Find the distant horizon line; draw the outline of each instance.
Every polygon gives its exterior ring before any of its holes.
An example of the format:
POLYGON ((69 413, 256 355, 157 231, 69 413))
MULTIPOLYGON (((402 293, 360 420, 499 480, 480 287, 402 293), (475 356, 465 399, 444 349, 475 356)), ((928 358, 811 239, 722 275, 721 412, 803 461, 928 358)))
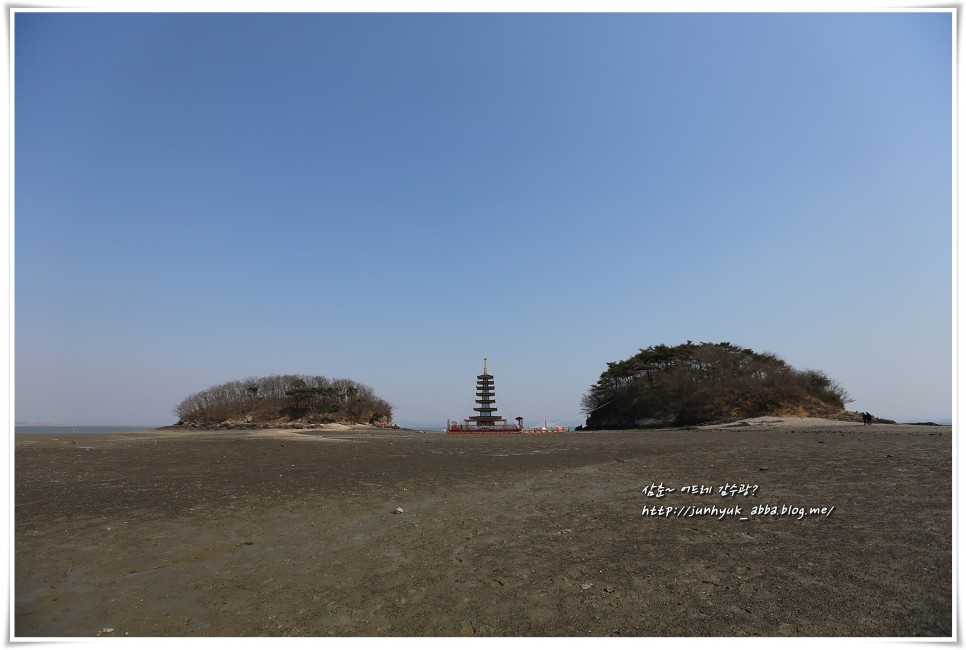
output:
MULTIPOLYGON (((14 427, 82 427, 95 428, 100 427, 121 428, 125 427, 140 428, 156 428, 172 426, 174 422, 163 424, 133 424, 129 423, 119 424, 59 423, 14 421, 14 427)), ((425 426, 434 425, 445 426, 447 420, 443 418, 439 419, 433 418, 410 419, 394 420, 396 424, 408 426, 425 426)), ((952 425, 954 419, 950 416, 942 418, 905 418, 895 420, 897 424, 913 424, 923 422, 932 422, 943 425, 952 425)), ((548 422, 558 422, 551 418, 544 418, 548 422)))

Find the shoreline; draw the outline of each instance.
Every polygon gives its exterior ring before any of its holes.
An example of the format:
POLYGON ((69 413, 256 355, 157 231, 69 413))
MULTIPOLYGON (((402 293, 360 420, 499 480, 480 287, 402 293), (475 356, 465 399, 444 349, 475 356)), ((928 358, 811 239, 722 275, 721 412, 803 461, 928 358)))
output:
MULTIPOLYGON (((66 426, 40 425, 18 425, 15 429, 15 436, 68 436, 72 435, 89 436, 159 432, 167 434, 176 433, 208 433, 232 431, 245 434, 261 431, 281 433, 286 432, 367 432, 392 431, 436 433, 446 433, 444 427, 410 427, 398 425, 386 427, 368 424, 353 424, 349 425, 338 423, 310 424, 303 423, 283 424, 253 424, 233 423, 228 426, 166 425, 153 427, 149 426, 104 426, 70 425, 66 426), (49 431, 23 431, 35 428, 49 431), (97 431, 84 431, 84 429, 94 429, 97 431)), ((716 421, 711 423, 694 425, 592 429, 572 429, 583 434, 613 431, 669 431, 728 429, 738 427, 776 427, 855 426, 863 423, 848 419, 805 416, 762 416, 735 420, 716 421)), ((931 426, 952 427, 951 423, 923 422, 897 422, 890 420, 881 420, 875 424, 923 427, 931 426)))

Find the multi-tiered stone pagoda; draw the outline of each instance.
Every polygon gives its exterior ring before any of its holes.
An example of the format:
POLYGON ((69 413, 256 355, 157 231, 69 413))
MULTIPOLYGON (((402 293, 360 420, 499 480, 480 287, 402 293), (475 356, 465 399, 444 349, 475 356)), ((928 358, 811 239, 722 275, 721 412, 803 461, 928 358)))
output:
POLYGON ((516 425, 509 425, 506 419, 499 416, 496 411, 494 379, 492 375, 488 373, 486 359, 484 359, 483 374, 477 376, 476 401, 478 406, 473 409, 477 414, 463 420, 462 425, 454 421, 448 425, 448 430, 452 433, 516 433, 522 431, 522 418, 516 418, 516 425))

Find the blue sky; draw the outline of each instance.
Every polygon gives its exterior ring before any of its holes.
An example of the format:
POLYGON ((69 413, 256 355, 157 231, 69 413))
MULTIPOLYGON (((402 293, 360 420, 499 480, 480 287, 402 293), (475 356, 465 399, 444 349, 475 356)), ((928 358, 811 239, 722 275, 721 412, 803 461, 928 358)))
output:
POLYGON ((712 14, 253 14, 17 12, 15 16, 15 416, 18 421, 70 424, 171 424, 174 406, 189 394, 224 381, 283 372, 360 380, 393 404, 402 422, 438 422, 472 415, 475 376, 488 356, 502 416, 580 424, 580 398, 607 365, 653 344, 719 340, 777 354, 795 367, 822 369, 852 393, 854 408, 897 420, 944 419, 952 414, 952 19, 949 13, 712 14))

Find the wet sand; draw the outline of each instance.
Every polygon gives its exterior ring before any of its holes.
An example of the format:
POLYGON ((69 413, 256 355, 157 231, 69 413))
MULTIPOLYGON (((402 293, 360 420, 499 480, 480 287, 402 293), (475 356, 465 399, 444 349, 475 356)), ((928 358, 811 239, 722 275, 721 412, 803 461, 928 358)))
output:
POLYGON ((88 436, 17 435, 15 444, 15 603, 13 624, 15 637, 174 636, 775 636, 945 637, 952 635, 951 426, 859 425, 774 419, 733 426, 684 430, 597 432, 536 435, 452 435, 406 431, 150 432, 88 436), (659 498, 641 492, 653 483, 676 489, 659 498), (747 494, 719 495, 725 483, 750 486, 747 494), (818 510, 803 517, 780 514, 782 506, 818 510), (712 494, 683 492, 690 485, 713 486, 712 494), (729 513, 697 516, 691 505, 729 513), (770 508, 752 516, 753 506, 770 508))

